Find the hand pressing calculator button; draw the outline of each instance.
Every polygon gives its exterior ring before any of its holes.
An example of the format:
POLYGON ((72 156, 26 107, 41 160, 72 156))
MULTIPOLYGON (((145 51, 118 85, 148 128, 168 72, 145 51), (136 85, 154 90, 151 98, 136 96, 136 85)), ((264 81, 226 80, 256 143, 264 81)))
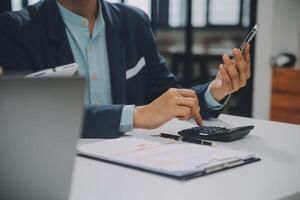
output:
POLYGON ((247 135, 254 127, 255 126, 248 126, 232 128, 218 127, 206 126, 208 127, 195 127, 183 130, 177 133, 180 135, 188 138, 199 139, 211 140, 218 141, 223 141, 228 142, 236 140, 241 138, 247 135))

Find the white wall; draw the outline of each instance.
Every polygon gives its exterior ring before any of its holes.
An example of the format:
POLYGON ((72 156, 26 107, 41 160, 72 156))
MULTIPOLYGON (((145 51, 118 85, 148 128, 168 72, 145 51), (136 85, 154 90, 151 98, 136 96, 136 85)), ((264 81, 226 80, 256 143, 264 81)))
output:
POLYGON ((277 55, 283 52, 289 52, 294 54, 298 57, 300 55, 299 51, 300 45, 300 7, 300 0, 275 0, 274 9, 274 24, 273 28, 274 32, 273 41, 273 49, 272 51, 273 55, 277 55))
POLYGON ((300 45, 300 0, 260 0, 258 3, 258 16, 257 20, 261 27, 256 42, 256 52, 254 85, 253 106, 253 117, 261 119, 269 119, 270 114, 271 88, 272 68, 271 70, 270 58, 273 56, 286 51, 296 54, 300 60, 300 55, 299 51, 300 45))
POLYGON ((257 22, 260 24, 260 29, 256 39, 255 65, 255 69, 253 97, 253 117, 261 119, 269 119, 270 103, 271 79, 270 57, 272 54, 273 18, 273 0, 262 0, 258 2, 257 22))

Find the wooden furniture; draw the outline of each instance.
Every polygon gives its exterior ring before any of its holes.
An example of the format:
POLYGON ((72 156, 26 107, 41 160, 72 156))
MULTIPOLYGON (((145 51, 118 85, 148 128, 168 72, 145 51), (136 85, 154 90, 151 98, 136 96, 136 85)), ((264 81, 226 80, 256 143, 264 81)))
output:
POLYGON ((272 87, 271 111, 271 120, 289 123, 300 124, 300 69, 284 68, 273 68, 272 87))

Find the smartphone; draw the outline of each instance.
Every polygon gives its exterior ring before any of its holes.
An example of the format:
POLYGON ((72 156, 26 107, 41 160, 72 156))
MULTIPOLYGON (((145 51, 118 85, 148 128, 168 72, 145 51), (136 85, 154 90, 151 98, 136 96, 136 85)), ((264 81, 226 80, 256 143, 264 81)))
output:
POLYGON ((258 25, 260 24, 256 24, 249 33, 243 42, 239 49, 242 53, 243 51, 247 45, 248 44, 249 44, 256 35, 260 26, 258 25))

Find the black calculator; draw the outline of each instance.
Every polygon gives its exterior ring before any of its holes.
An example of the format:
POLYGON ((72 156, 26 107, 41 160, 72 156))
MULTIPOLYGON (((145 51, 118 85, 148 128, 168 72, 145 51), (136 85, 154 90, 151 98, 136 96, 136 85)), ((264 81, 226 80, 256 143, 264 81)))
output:
POLYGON ((196 139, 200 139, 216 141, 221 141, 228 142, 236 140, 244 137, 249 134, 249 132, 255 127, 253 126, 247 126, 231 128, 219 127, 211 126, 207 126, 205 127, 195 127, 187 129, 181 130, 183 131, 178 132, 179 135, 187 138, 196 139))

